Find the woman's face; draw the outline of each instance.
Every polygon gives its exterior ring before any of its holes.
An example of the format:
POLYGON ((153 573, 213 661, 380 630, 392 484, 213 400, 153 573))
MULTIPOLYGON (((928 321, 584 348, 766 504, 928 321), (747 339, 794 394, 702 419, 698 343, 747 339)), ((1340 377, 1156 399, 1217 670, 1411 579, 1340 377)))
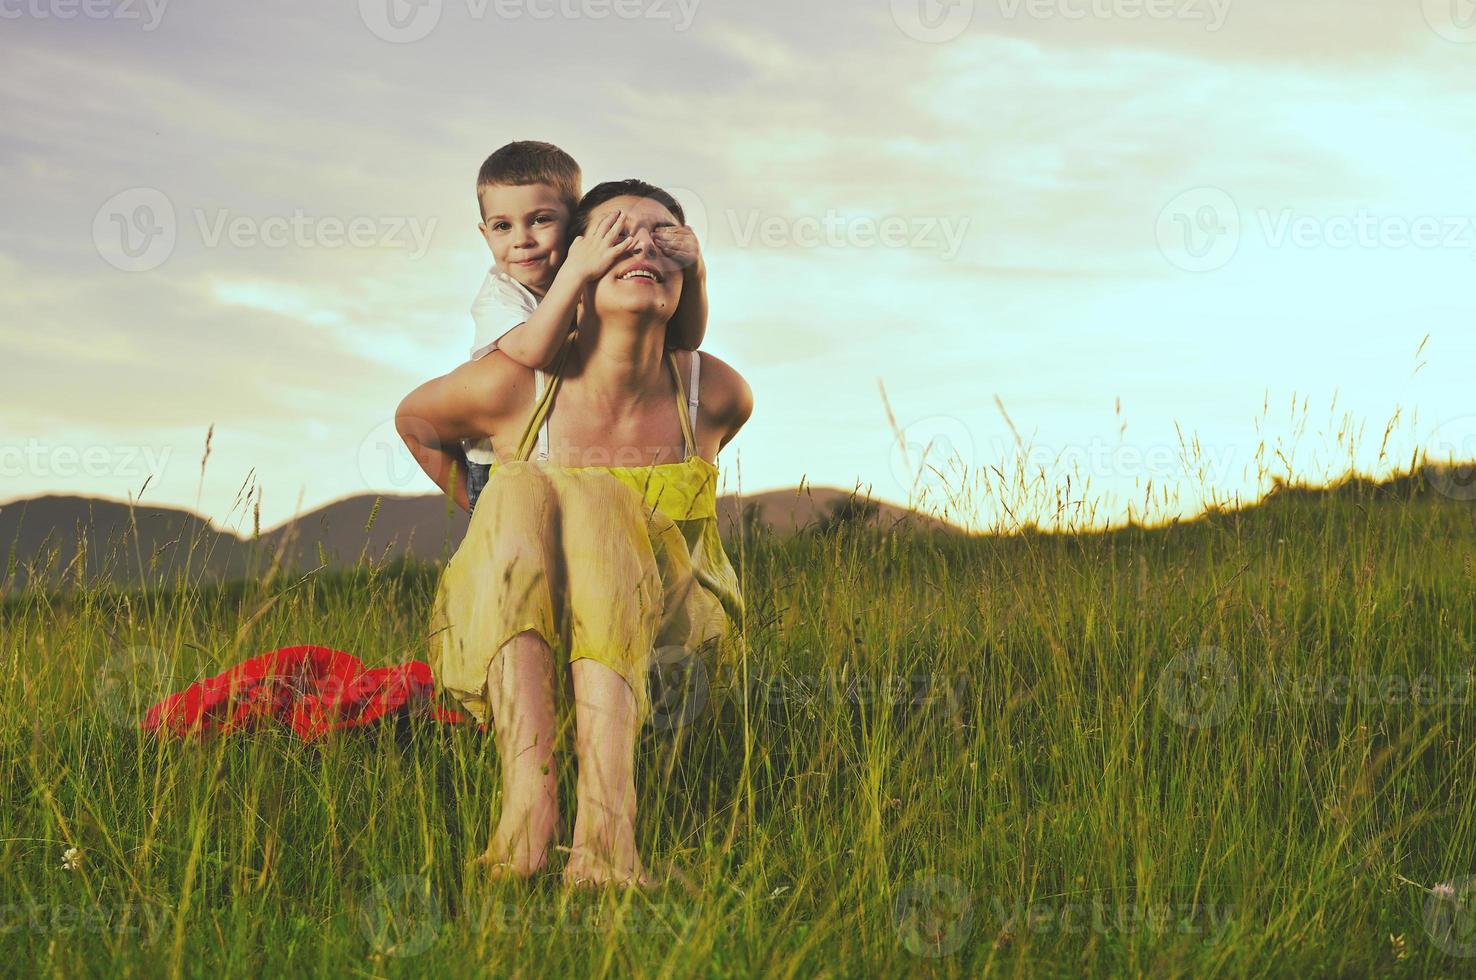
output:
POLYGON ((634 196, 622 196, 603 203, 590 214, 588 225, 590 229, 598 228, 603 219, 614 210, 621 211, 620 223, 624 236, 634 236, 637 244, 595 284, 594 309, 599 314, 655 314, 664 322, 673 314, 680 297, 683 279, 681 267, 654 243, 651 232, 658 227, 674 227, 680 224, 667 208, 655 200, 634 196))

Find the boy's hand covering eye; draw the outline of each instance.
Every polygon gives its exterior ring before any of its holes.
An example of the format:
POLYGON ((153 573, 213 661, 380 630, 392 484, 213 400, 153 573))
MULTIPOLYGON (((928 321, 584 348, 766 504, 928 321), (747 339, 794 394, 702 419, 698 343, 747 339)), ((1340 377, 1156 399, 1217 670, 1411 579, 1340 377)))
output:
POLYGON ((700 257, 700 248, 696 235, 689 226, 669 226, 653 229, 652 237, 657 246, 683 269, 695 265, 700 257))
POLYGON ((635 246, 636 238, 625 234, 623 213, 617 209, 604 217, 591 235, 575 237, 570 244, 565 264, 585 282, 593 282, 601 278, 635 246))

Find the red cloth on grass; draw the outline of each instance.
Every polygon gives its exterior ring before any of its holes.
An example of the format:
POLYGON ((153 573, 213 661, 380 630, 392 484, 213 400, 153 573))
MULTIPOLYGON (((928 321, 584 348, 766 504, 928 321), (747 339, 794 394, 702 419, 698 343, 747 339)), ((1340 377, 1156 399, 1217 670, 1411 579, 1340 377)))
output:
POLYGON ((372 725, 388 717, 419 716, 450 725, 471 720, 463 713, 434 706, 435 691, 430 667, 421 660, 367 670, 353 655, 323 646, 303 645, 282 648, 244 661, 214 677, 201 680, 149 707, 140 725, 141 729, 183 735, 210 732, 229 733, 263 723, 281 723, 306 742, 320 738, 330 731, 372 725))

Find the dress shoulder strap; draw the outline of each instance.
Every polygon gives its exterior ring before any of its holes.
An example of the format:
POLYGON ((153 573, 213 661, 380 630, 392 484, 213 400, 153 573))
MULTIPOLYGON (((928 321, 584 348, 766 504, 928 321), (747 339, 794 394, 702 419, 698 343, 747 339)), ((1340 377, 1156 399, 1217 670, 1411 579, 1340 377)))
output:
POLYGON ((692 355, 690 387, 688 403, 688 411, 689 425, 692 433, 694 446, 696 442, 696 431, 699 414, 699 398, 698 391, 701 357, 701 352, 694 350, 692 355))
MULTIPOLYGON (((537 458, 541 460, 547 460, 549 441, 548 433, 551 411, 545 411, 539 430, 537 446, 537 458)), ((546 377, 541 370, 535 369, 536 378, 535 389, 535 409, 538 400, 541 396, 547 381, 546 377)))
MULTIPOLYGON (((674 349, 668 349, 666 355, 674 380, 678 416, 686 446, 684 459, 697 455, 697 445, 691 417, 688 410, 688 403, 674 349)), ((696 377, 695 371, 692 377, 695 383, 696 377)), ((696 352, 693 353, 695 364, 696 352)))
POLYGON ((547 375, 535 369, 535 398, 534 409, 520 438, 515 458, 520 461, 528 461, 536 442, 542 459, 547 459, 548 444, 547 421, 561 377, 562 368, 578 331, 571 333, 558 354, 547 375))

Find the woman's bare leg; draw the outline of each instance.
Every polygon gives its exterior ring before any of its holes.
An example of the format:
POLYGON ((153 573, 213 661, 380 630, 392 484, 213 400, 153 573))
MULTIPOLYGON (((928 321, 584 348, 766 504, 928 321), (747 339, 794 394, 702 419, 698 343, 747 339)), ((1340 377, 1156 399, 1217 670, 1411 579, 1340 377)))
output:
POLYGON ((550 647, 536 631, 528 630, 511 638, 489 664, 487 694, 493 717, 496 742, 502 768, 501 815, 486 852, 478 860, 499 877, 507 871, 519 876, 533 875, 546 864, 550 842, 558 825, 557 783, 553 758, 555 718, 553 661, 550 647))
POLYGON ((590 659, 579 659, 571 665, 576 706, 578 773, 577 807, 573 844, 563 877, 568 884, 612 882, 645 886, 650 884, 635 843, 636 798, 634 780, 634 750, 638 724, 635 696, 623 678, 610 668, 590 659))
MULTIPOLYGON (((510 872, 525 877, 543 868, 559 819, 553 749, 555 726, 553 655, 546 638, 530 628, 508 639, 489 662, 486 689, 502 771, 501 815, 481 862, 491 866, 494 876, 510 872)), ((506 590, 513 581, 530 594, 514 598, 521 603, 546 604, 554 621, 561 613, 564 576, 559 560, 560 515, 556 495, 546 476, 536 467, 516 462, 493 475, 478 502, 478 509, 490 508, 491 516, 479 515, 492 533, 485 576, 488 588, 506 590), (535 570, 531 581, 525 572, 535 570)))

